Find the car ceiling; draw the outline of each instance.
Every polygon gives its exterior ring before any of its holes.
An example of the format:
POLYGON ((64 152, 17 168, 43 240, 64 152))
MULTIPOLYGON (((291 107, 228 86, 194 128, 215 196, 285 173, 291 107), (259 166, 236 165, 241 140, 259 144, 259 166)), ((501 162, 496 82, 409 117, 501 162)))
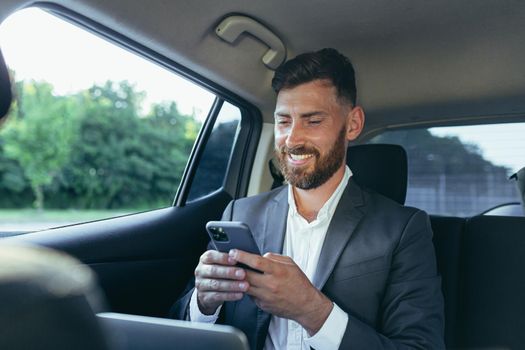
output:
MULTIPOLYGON (((261 58, 268 49, 263 43, 249 36, 242 36, 231 45, 215 36, 214 28, 228 14, 247 15, 264 24, 283 40, 289 58, 303 52, 328 47, 335 47, 351 58, 357 71, 358 101, 367 110, 367 131, 380 128, 429 123, 467 123, 483 117, 487 122, 522 120, 525 113, 525 3, 517 0, 439 1, 342 0, 332 1, 313 0, 308 2, 296 0, 280 1, 211 0, 185 1, 155 0, 146 2, 138 0, 64 0, 55 2, 92 19, 142 44, 223 86, 259 107, 266 121, 272 122, 275 96, 270 87, 273 72, 263 65, 261 58)), ((0 18, 30 3, 22 0, 1 0, 0 18)))

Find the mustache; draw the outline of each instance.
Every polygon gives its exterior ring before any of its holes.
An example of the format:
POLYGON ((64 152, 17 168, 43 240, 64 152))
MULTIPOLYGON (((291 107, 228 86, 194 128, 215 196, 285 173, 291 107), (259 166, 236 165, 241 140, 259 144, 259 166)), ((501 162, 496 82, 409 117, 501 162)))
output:
POLYGON ((278 148, 278 152, 282 155, 289 154, 299 155, 308 154, 312 154, 316 156, 320 156, 320 152, 315 148, 302 145, 293 147, 288 147, 285 145, 283 145, 278 148))

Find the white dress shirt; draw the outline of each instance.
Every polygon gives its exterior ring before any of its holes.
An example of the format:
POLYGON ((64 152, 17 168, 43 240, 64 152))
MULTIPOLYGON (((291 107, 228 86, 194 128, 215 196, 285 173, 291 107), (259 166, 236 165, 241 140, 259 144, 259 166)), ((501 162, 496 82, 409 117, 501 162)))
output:
MULTIPOLYGON (((292 187, 288 186, 288 198, 289 208, 287 216, 287 224, 284 245, 282 254, 291 257, 311 282, 316 272, 317 265, 328 227, 341 197, 352 174, 351 170, 346 166, 343 178, 334 192, 320 210, 315 220, 309 223, 297 211, 292 187)), ((319 331, 311 337, 297 322, 272 315, 264 348, 266 350, 280 349, 299 350, 308 350, 312 347, 317 350, 325 350, 338 349, 345 331, 348 320, 348 315, 334 303, 332 311, 319 331)), ((220 310, 220 306, 214 315, 205 315, 200 312, 197 302, 195 290, 190 300, 190 317, 192 321, 213 323, 217 320, 220 310)))

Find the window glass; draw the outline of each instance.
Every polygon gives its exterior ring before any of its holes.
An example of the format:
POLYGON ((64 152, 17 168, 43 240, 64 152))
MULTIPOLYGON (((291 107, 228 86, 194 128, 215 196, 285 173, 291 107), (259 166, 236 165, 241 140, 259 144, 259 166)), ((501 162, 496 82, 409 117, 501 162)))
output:
POLYGON ((512 123, 510 124, 500 124, 389 131, 373 138, 369 143, 385 143, 400 144, 406 149, 408 156, 408 187, 406 204, 423 209, 432 214, 463 216, 470 216, 483 213, 495 215, 523 215, 521 197, 516 180, 508 178, 525 166, 525 123, 512 123))
POLYGON ((47 12, 31 7, 16 13, 0 24, 0 43, 15 86, 15 102, 0 132, 0 231, 27 231, 98 219, 171 205, 194 142, 215 98, 214 94, 149 61, 100 38, 47 12))
POLYGON ((226 173, 233 146, 240 127, 241 116, 241 112, 238 107, 234 106, 225 101, 220 111, 209 139, 207 143, 195 175, 188 198, 189 201, 196 199, 212 192, 222 187, 226 173))

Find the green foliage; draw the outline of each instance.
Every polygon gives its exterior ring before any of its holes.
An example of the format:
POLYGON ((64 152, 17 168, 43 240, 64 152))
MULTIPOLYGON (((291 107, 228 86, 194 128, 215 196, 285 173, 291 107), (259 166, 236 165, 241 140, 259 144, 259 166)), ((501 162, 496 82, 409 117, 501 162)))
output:
MULTIPOLYGON (((32 189, 36 208, 42 208, 46 197, 46 207, 61 208, 89 208, 98 209, 165 206, 171 203, 197 132, 200 126, 192 116, 181 115, 174 102, 154 105, 146 116, 141 116, 138 112, 145 95, 127 82, 109 82, 78 93, 64 96, 54 96, 51 84, 38 82, 18 83, 17 103, 10 114, 8 125, 2 132, 3 148, 0 148, 0 156, 10 160, 5 167, 0 168, 0 193, 9 194, 13 198, 27 187, 32 189)), ((20 206, 20 203, 0 201, 1 206, 20 206)))
POLYGON ((5 140, 0 139, 0 208, 11 207, 17 208, 26 206, 26 203, 30 203, 34 198, 27 179, 24 174, 24 171, 18 162, 7 157, 5 154, 3 145, 5 140))
POLYGON ((13 112, 19 116, 9 123, 4 134, 5 141, 3 146, 6 157, 16 161, 24 169, 24 173, 35 196, 35 206, 39 209, 43 208, 44 202, 44 186, 50 185, 69 157, 69 146, 74 134, 75 123, 71 113, 73 105, 68 99, 53 96, 51 84, 46 83, 33 82, 28 84, 17 83, 17 97, 23 96, 23 103, 18 99, 13 112))

